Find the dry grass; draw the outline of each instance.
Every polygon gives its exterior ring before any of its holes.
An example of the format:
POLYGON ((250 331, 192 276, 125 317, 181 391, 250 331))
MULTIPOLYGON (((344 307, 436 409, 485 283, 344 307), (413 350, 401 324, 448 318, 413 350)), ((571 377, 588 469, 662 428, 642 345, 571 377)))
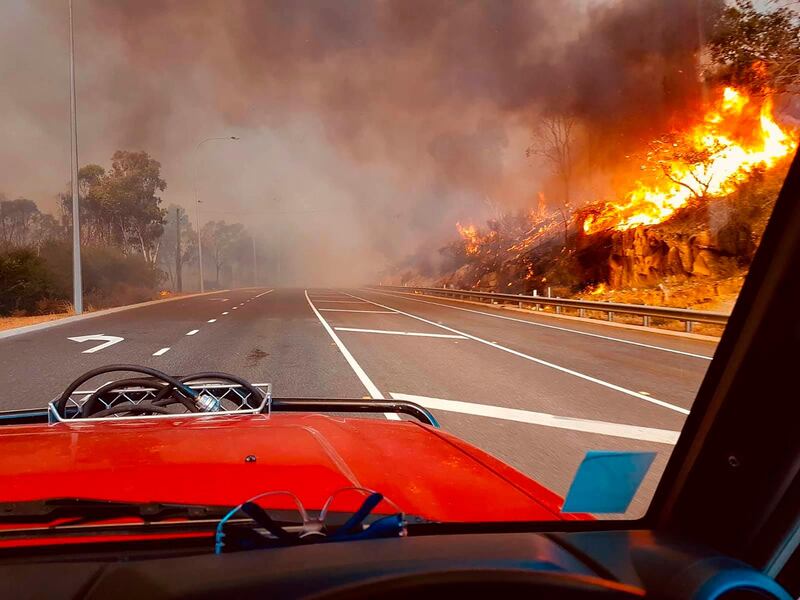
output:
POLYGON ((40 315, 30 316, 22 316, 0 317, 0 331, 31 325, 63 318, 73 314, 70 310, 70 312, 40 315))

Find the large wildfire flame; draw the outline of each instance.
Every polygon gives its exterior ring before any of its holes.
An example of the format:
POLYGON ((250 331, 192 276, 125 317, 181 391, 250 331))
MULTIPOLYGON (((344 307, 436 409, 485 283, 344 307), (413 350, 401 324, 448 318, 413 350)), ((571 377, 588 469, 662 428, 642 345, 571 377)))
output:
POLYGON ((476 227, 473 225, 462 226, 460 222, 455 224, 460 235, 464 242, 464 248, 467 255, 476 255, 480 249, 481 240, 476 227))
POLYGON ((583 231, 590 234, 607 229, 625 230, 643 225, 650 225, 662 222, 694 197, 729 194, 756 169, 768 169, 795 150, 797 142, 774 121, 772 100, 768 97, 758 107, 758 102, 741 91, 727 86, 719 96, 714 107, 705 114, 701 121, 673 138, 665 149, 663 142, 658 155, 655 150, 648 157, 654 175, 651 181, 638 181, 622 202, 608 202, 595 214, 590 214, 583 223, 583 231))

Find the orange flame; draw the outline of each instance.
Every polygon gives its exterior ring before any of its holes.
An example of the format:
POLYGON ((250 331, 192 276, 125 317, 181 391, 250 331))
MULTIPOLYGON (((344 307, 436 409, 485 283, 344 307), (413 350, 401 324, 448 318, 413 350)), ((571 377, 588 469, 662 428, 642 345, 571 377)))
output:
POLYGON ((480 246, 480 237, 478 233, 477 228, 473 225, 462 226, 461 224, 457 222, 456 227, 465 244, 465 250, 468 255, 475 255, 479 252, 480 246))
POLYGON ((595 287, 588 292, 590 296, 591 295, 594 296, 602 294, 606 292, 606 286, 605 284, 601 282, 595 287))
POLYGON ((668 158, 660 160, 651 153, 650 160, 658 165, 662 171, 658 180, 646 183, 638 181, 633 189, 625 195, 624 201, 606 203, 598 213, 589 215, 583 222, 583 231, 589 234, 606 229, 624 230, 644 225, 657 224, 667 219, 678 209, 686 205, 693 197, 729 194, 757 168, 769 169, 796 149, 797 142, 774 121, 772 98, 766 98, 759 108, 746 94, 732 87, 725 87, 718 99, 715 107, 708 111, 700 122, 678 136, 666 150, 668 158))

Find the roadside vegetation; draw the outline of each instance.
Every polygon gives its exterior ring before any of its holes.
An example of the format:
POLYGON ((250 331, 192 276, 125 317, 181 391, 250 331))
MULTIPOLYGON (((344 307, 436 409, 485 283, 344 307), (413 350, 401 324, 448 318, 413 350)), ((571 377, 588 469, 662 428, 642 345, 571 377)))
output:
MULTIPOLYGON (((161 164, 146 152, 119 150, 112 155, 109 169, 92 163, 79 169, 79 186, 84 302, 88 310, 129 304, 157 298, 165 288, 178 292, 195 287, 198 275, 197 234, 183 209, 177 206, 162 207, 162 195, 168 184, 161 176, 161 164)), ((0 193, 0 317, 20 318, 35 315, 67 314, 71 311, 72 288, 72 200, 69 191, 58 194, 55 215, 42 210, 34 201, 25 198, 9 199, 0 193)), ((242 224, 211 220, 202 229, 206 284, 209 289, 253 281, 251 239, 242 224)))

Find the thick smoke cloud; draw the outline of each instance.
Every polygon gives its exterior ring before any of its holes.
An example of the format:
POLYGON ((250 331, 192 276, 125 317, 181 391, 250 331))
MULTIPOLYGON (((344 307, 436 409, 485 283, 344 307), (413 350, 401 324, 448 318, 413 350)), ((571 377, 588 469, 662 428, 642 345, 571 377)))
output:
MULTIPOLYGON (((523 156, 532 128, 544 112, 569 109, 608 138, 604 158, 608 162, 698 98, 696 61, 700 29, 697 0, 472 1, 430 0, 367 1, 135 0, 75 0, 81 161, 104 163, 116 148, 145 149, 161 161, 169 186, 164 199, 191 207, 195 161, 205 217, 244 221, 273 248, 296 283, 344 283, 373 279, 383 267, 421 247, 434 250, 452 231, 454 220, 485 217, 487 204, 522 207, 536 196, 546 170, 523 156), (207 144, 194 156, 196 142, 216 135, 239 135, 242 142, 207 144)), ((7 89, 0 105, 3 147, 0 163, 0 191, 45 201, 61 189, 68 175, 66 68, 66 15, 60 3, 44 0, 34 5, 2 6, 0 73, 7 89)), ((704 11, 712 15, 717 0, 706 0, 704 11)))

